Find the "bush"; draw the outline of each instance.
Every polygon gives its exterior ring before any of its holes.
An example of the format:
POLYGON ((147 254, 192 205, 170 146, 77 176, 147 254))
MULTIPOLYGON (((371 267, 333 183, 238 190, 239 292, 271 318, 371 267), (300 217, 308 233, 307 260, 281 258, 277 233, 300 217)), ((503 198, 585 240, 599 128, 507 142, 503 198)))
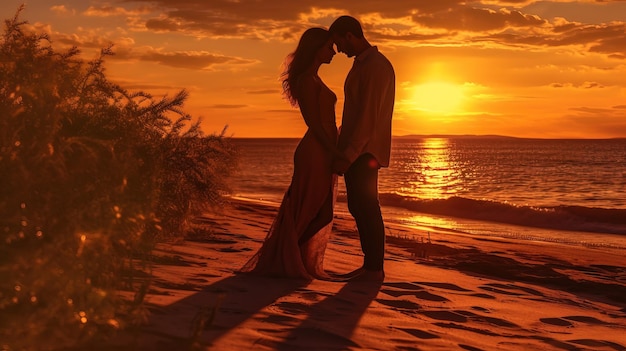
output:
POLYGON ((235 165, 236 156, 232 144, 223 134, 203 136, 199 123, 181 110, 188 93, 182 91, 172 97, 157 99, 144 92, 130 92, 111 82, 105 77, 104 58, 112 53, 108 47, 93 61, 83 61, 77 48, 61 52, 54 50, 47 35, 27 32, 19 18, 20 8, 14 18, 5 21, 5 31, 0 44, 0 232, 0 349, 57 349, 72 346, 104 336, 111 331, 139 321, 143 314, 142 304, 149 280, 136 279, 136 268, 148 268, 147 257, 157 241, 184 237, 190 217, 220 202, 223 194, 228 191, 227 180, 235 165), (121 289, 135 296, 134 302, 120 297, 121 289))

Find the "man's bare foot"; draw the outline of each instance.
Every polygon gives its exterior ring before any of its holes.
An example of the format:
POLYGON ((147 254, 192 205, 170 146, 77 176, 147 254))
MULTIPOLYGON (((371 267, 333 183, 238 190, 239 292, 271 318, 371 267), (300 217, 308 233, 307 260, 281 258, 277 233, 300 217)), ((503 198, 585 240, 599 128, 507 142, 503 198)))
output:
POLYGON ((363 273, 366 270, 362 267, 360 267, 350 272, 343 274, 333 274, 332 277, 335 278, 343 280, 348 280, 352 279, 357 276, 363 273))
POLYGON ((375 270, 377 271, 363 269, 361 273, 350 279, 350 281, 361 282, 380 282, 384 281, 385 275, 383 270, 375 270))

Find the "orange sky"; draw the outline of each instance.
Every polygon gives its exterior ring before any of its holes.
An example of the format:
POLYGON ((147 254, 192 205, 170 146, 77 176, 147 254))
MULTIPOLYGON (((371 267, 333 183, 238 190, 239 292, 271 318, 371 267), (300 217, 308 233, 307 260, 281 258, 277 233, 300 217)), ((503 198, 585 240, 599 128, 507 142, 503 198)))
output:
MULTIPOLYGON (((387 0, 313 1, 255 0, 67 1, 4 1, 0 5, 3 20, 12 17, 21 3, 27 6, 21 17, 40 30, 49 32, 56 46, 77 45, 86 59, 95 58, 98 50, 112 44, 116 55, 107 59, 107 71, 110 78, 131 90, 141 90, 157 95, 186 89, 191 93, 184 110, 201 119, 206 133, 219 132, 228 124, 227 134, 237 137, 300 137, 306 128, 299 114, 281 97, 279 76, 283 59, 295 46, 300 34, 309 26, 329 26, 338 15, 349 14, 362 20, 367 38, 391 60, 396 70, 397 90, 393 134, 497 134, 524 137, 559 138, 589 138, 626 137, 626 1, 533 1, 387 0)), ((331 64, 322 68, 320 75, 338 95, 337 117, 340 124, 344 78, 352 61, 339 53, 331 64)))

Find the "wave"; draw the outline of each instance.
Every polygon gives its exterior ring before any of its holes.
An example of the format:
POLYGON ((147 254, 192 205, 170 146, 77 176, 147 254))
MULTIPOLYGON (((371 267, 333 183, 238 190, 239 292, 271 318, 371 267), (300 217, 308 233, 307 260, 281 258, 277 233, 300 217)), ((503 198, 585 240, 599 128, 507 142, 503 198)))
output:
MULTIPOLYGON (((610 209, 563 205, 551 207, 542 207, 522 206, 487 200, 480 200, 461 197, 452 197, 445 199, 421 199, 389 193, 380 193, 380 205, 406 209, 415 212, 453 217, 549 229, 615 234, 626 234, 626 209, 610 209)), ((339 196, 338 201, 345 201, 345 196, 339 196)))

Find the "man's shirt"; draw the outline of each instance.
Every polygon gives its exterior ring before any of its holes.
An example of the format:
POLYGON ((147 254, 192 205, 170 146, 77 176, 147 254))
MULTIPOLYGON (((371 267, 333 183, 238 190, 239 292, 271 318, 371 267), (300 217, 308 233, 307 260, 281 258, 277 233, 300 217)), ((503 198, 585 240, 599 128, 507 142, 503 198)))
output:
POLYGON ((381 167, 388 167, 391 145, 391 126, 395 96, 395 75, 393 67, 387 58, 379 52, 376 46, 372 46, 356 57, 352 68, 347 76, 344 87, 345 97, 341 131, 338 146, 352 163, 362 154, 369 153, 375 157, 381 167))

